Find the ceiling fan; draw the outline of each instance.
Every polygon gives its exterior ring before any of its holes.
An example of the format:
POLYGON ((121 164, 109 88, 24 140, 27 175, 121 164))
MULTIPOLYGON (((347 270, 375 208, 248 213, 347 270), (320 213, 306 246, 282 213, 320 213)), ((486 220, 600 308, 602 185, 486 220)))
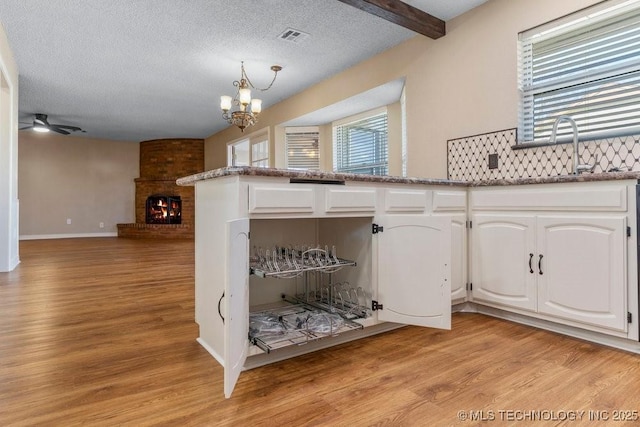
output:
POLYGON ((53 131, 65 135, 78 131, 84 132, 81 128, 74 126, 65 125, 57 124, 50 124, 47 119, 47 114, 36 114, 32 125, 19 129, 21 130, 32 129, 37 132, 46 132, 53 131))

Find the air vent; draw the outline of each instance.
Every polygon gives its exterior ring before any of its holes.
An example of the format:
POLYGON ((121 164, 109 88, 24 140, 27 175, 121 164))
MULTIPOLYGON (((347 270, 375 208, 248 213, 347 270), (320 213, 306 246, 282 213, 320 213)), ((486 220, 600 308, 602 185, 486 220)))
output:
POLYGON ((310 34, 292 28, 288 28, 278 36, 279 39, 299 44, 308 38, 310 34))

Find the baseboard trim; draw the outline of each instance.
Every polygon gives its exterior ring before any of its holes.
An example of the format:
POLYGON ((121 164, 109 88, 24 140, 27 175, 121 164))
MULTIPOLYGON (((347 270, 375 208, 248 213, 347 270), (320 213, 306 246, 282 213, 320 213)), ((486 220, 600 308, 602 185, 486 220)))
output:
POLYGON ((17 256, 10 261, 9 267, 9 271, 11 271, 17 267, 20 263, 20 258, 17 256))
POLYGON ((19 240, 32 240, 55 239, 83 238, 109 237, 117 237, 117 232, 106 232, 102 233, 81 233, 59 234, 54 234, 32 235, 23 235, 19 236, 19 240))
POLYGON ((19 258, 14 258, 16 259, 9 260, 7 264, 2 264, 4 263, 0 262, 0 273, 10 272, 14 270, 18 265, 20 261, 19 258))
POLYGON ((466 302, 452 307, 452 312, 465 312, 482 314, 545 330, 590 342, 622 350, 637 354, 640 354, 640 342, 628 339, 611 336, 598 332, 578 328, 549 321, 502 310, 496 308, 485 306, 471 302, 466 302))

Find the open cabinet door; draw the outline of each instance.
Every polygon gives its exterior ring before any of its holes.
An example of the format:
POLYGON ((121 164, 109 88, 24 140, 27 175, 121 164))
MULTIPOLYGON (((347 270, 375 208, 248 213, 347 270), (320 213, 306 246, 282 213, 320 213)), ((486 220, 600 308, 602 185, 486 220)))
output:
POLYGON ((225 397, 229 398, 237 382, 247 357, 249 346, 248 338, 249 326, 249 285, 248 281, 249 273, 249 219, 240 219, 227 222, 226 281, 224 304, 225 309, 224 314, 225 318, 224 325, 224 389, 225 397))
POLYGON ((378 304, 383 306, 378 312, 378 320, 444 329, 451 329, 451 219, 447 217, 431 217, 419 215, 390 215, 375 218, 378 231, 374 236, 377 248, 377 279, 378 304))

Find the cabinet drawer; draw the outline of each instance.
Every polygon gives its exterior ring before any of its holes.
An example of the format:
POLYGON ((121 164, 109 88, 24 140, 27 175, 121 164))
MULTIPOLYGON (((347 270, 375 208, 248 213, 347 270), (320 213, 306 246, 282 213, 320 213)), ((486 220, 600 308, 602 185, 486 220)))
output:
POLYGON ((376 208, 377 196, 375 189, 325 188, 325 212, 374 212, 376 208))
POLYGON ((289 186, 271 186, 249 185, 249 213, 313 213, 315 208, 315 192, 313 187, 308 187, 296 186, 294 189, 289 186))
POLYGON ((385 192, 385 210, 388 212, 424 212, 426 208, 427 196, 427 192, 424 190, 411 190, 387 189, 385 192))
POLYGON ((446 211, 465 211, 467 203, 467 192, 453 191, 446 191, 438 190, 433 192, 433 212, 446 211))
POLYGON ((580 188, 564 189, 525 189, 521 188, 510 190, 505 189, 482 191, 472 190, 470 197, 472 210, 492 210, 498 208, 502 210, 548 210, 571 211, 627 211, 627 193, 626 188, 622 186, 600 187, 584 185, 580 188))

